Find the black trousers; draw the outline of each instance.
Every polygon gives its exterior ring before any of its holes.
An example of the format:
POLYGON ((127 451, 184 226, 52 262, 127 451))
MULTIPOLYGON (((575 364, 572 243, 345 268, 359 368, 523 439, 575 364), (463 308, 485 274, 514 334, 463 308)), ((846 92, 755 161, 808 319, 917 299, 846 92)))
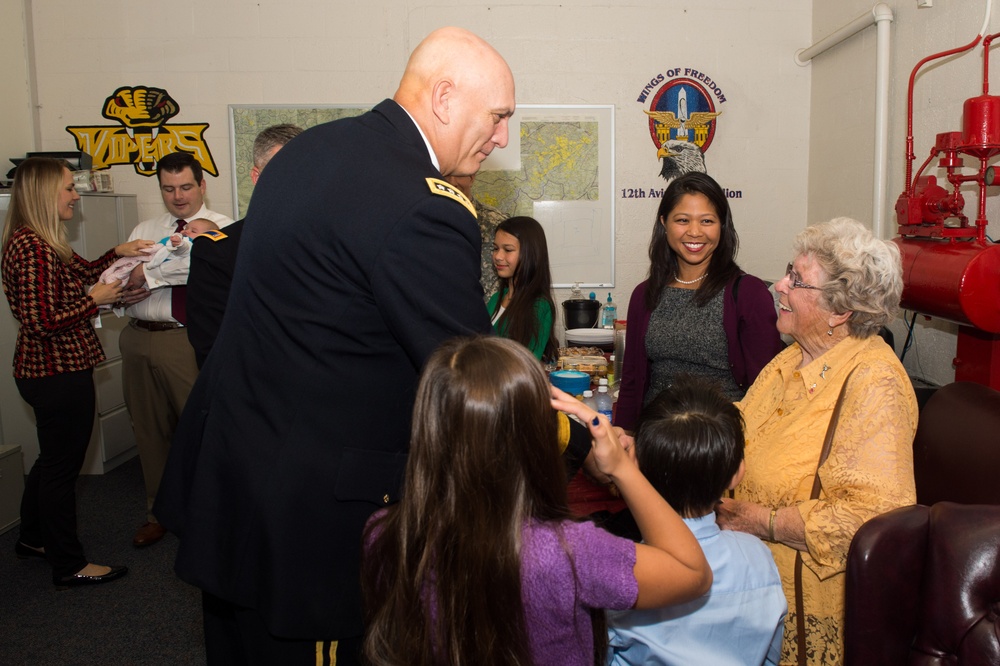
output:
POLYGON ((34 411, 40 452, 27 477, 20 507, 20 541, 26 545, 35 547, 44 546, 47 558, 56 576, 67 576, 75 573, 89 564, 77 535, 76 502, 76 483, 84 461, 93 426, 95 411, 95 392, 92 369, 39 378, 14 380, 19 393, 34 411))
POLYGON ((286 639, 274 636, 268 632, 263 618, 256 610, 238 606, 204 591, 202 597, 207 666, 271 666, 275 664, 286 666, 357 666, 361 664, 360 657, 361 637, 335 640, 304 640, 286 639))

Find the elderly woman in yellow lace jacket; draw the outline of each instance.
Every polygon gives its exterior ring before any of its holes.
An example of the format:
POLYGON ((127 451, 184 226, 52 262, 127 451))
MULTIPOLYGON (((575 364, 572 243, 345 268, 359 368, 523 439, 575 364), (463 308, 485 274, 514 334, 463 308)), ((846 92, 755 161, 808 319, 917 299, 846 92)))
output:
POLYGON ((795 340, 764 369, 740 404, 746 424, 746 474, 733 499, 724 500, 717 510, 721 527, 752 533, 768 542, 778 565, 789 606, 781 664, 841 664, 843 656, 844 573, 849 546, 857 529, 867 520, 886 511, 916 502, 911 451, 917 420, 917 406, 912 386, 893 350, 876 334, 897 312, 902 289, 900 256, 895 244, 877 239, 858 221, 840 218, 806 228, 794 241, 795 258, 775 288, 778 294, 778 330, 795 340), (794 569, 796 552, 801 552, 806 646, 804 662, 798 662, 794 569), (822 448, 837 398, 850 374, 829 457, 817 470, 823 486, 818 500, 809 499, 822 448))

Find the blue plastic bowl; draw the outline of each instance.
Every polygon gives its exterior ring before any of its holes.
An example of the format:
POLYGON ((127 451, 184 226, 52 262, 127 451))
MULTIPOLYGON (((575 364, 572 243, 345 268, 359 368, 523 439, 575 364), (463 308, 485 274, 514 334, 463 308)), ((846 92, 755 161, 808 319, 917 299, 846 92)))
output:
POLYGON ((569 370, 558 370, 549 374, 550 383, 554 386, 574 396, 582 395, 584 391, 590 388, 591 378, 589 374, 577 371, 569 370))

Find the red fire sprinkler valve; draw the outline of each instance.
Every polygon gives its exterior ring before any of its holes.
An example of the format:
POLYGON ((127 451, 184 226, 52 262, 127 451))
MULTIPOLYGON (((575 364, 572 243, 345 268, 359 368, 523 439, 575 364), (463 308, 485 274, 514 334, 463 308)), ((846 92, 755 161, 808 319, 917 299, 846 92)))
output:
POLYGON ((979 43, 981 35, 967 46, 933 55, 921 60, 911 73, 908 97, 908 125, 905 186, 896 203, 899 237, 893 240, 900 247, 904 278, 902 306, 907 309, 959 323, 955 380, 977 382, 1000 388, 1000 246, 986 239, 987 222, 985 211, 986 187, 1000 183, 1000 175, 994 167, 986 167, 987 160, 1000 153, 1000 97, 988 95, 989 44, 998 34, 983 38, 983 94, 965 101, 963 109, 963 127, 961 132, 951 131, 937 134, 930 153, 913 178, 913 87, 916 73, 923 64, 931 60, 971 49, 979 43), (978 185, 979 209, 974 224, 970 224, 961 190, 968 182, 978 185), (963 173, 963 154, 979 161, 979 169, 970 174, 963 173), (922 173, 938 157, 935 167, 945 171, 945 181, 940 184, 935 176, 922 173))

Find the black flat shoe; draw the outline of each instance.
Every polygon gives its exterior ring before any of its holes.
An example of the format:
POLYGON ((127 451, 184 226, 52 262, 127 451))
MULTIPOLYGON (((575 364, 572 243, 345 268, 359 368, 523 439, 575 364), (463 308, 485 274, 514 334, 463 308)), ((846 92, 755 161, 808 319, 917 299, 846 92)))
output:
POLYGON ((124 576, 128 571, 127 566, 113 566, 108 573, 101 575, 91 575, 75 574, 67 576, 53 576, 53 582, 58 590, 64 590, 76 586, 102 584, 116 580, 124 576))
POLYGON ((38 558, 45 559, 46 557, 44 550, 38 550, 28 546, 19 541, 17 541, 15 545, 15 554, 19 559, 38 558))

